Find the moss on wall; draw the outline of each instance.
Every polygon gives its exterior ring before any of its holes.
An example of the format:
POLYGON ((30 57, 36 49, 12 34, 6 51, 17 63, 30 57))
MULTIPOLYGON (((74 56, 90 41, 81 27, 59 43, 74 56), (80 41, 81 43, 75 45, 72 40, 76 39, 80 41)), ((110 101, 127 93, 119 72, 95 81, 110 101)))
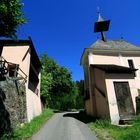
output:
POLYGON ((26 122, 27 117, 26 112, 26 99, 25 86, 20 84, 19 82, 14 80, 14 79, 8 77, 4 80, 0 81, 0 134, 2 134, 6 132, 11 132, 16 126, 21 124, 22 123, 26 122))

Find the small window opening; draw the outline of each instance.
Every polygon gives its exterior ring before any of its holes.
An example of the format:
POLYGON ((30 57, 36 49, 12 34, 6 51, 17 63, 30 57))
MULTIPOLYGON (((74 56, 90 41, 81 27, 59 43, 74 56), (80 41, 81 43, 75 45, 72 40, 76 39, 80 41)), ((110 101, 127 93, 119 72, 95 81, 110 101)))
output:
MULTIPOLYGON (((128 64, 131 69, 135 69, 134 65, 133 60, 128 60, 128 64)), ((136 72, 134 70, 133 75, 134 73, 134 77, 136 77, 136 72)))
POLYGON ((8 65, 9 77, 17 77, 17 75, 18 65, 9 63, 8 65))

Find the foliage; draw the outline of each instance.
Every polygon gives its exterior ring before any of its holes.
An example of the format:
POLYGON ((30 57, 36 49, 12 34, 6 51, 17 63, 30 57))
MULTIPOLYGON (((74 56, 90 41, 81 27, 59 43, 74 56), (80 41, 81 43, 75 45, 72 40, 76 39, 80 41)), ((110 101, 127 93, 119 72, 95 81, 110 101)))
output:
POLYGON ((76 108, 76 101, 78 94, 77 96, 78 93, 77 88, 74 82, 73 83, 73 87, 72 85, 73 88, 70 94, 63 94, 60 98, 60 109, 63 110, 70 110, 76 108))
POLYGON ((138 89, 138 94, 140 97, 140 89, 138 89))
POLYGON ((71 74, 65 67, 61 66, 58 64, 52 59, 47 56, 47 54, 43 54, 40 59, 41 61, 42 67, 42 71, 41 76, 42 74, 41 85, 41 98, 45 106, 52 108, 64 110, 67 110, 71 108, 75 108, 76 102, 77 93, 77 88, 76 84, 72 81, 71 74))
POLYGON ((83 100, 84 94, 84 81, 82 80, 78 81, 76 81, 76 85, 78 90, 78 94, 76 98, 76 107, 77 109, 81 109, 84 108, 84 98, 83 100))
POLYGON ((21 9, 23 5, 23 3, 20 3, 20 0, 0 0, 0 36, 7 37, 15 38, 16 36, 16 34, 17 30, 16 30, 21 24, 25 24, 26 22, 25 17, 24 19, 24 15, 21 11, 21 9))
POLYGON ((42 102, 45 106, 46 104, 46 107, 49 107, 49 104, 47 103, 51 102, 51 98, 49 92, 51 89, 52 85, 52 81, 53 79, 51 73, 47 73, 45 72, 45 68, 43 65, 42 67, 41 82, 41 96, 42 102), (49 102, 46 102, 47 101, 49 102))
POLYGON ((88 125, 91 129, 92 130, 94 131, 99 138, 99 139, 104 140, 106 135, 108 134, 108 137, 112 140, 140 140, 140 116, 138 116, 134 121, 132 126, 127 127, 123 127, 115 126, 111 125, 109 121, 105 120, 98 120, 95 122, 88 123, 88 125))
POLYGON ((27 123, 23 126, 18 128, 14 131, 13 135, 9 136, 7 135, 6 137, 6 135, 1 138, 1 140, 10 140, 8 139, 13 140, 22 140, 20 139, 24 140, 31 137, 32 135, 36 133, 49 118, 51 118, 54 113, 53 112, 51 109, 46 109, 41 115, 36 117, 29 123, 27 123))

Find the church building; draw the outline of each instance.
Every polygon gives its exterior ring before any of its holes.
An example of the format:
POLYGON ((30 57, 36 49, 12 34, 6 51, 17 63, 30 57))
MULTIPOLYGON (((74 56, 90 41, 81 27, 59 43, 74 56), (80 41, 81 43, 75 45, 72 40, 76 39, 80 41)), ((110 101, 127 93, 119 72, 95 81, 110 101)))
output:
POLYGON ((138 95, 138 90, 140 87, 140 47, 128 42, 124 40, 107 40, 104 32, 109 30, 110 20, 104 20, 99 13, 99 18, 97 22, 95 22, 94 32, 101 32, 102 39, 95 42, 88 48, 84 49, 81 59, 81 64, 84 69, 85 93, 85 109, 87 114, 96 117, 106 118, 110 118, 112 124, 116 124, 117 125, 124 120, 131 120, 135 116, 136 112, 136 98, 138 95))

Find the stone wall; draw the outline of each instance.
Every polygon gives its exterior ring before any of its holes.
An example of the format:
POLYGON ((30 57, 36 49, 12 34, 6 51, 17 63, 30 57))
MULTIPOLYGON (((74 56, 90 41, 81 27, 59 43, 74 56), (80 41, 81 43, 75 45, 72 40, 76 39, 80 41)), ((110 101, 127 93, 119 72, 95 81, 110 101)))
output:
POLYGON ((12 78, 7 77, 7 78, 4 79, 0 81, 0 134, 11 131, 12 130, 17 126, 21 124, 22 123, 26 122, 27 118, 26 111, 26 99, 25 86, 21 84, 17 81, 12 78))

